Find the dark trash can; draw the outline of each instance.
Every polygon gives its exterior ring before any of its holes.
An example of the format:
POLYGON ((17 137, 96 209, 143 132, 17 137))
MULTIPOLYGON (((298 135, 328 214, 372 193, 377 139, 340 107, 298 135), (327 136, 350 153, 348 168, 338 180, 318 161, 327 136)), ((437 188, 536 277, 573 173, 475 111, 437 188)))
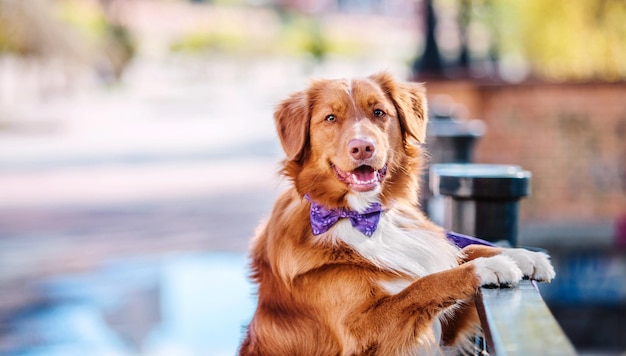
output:
POLYGON ((518 230, 519 200, 530 194, 530 183, 531 173, 516 165, 470 164, 436 164, 430 168, 430 186, 434 195, 440 195, 444 197, 443 226, 449 230, 481 238, 493 242, 505 240, 510 246, 518 247, 518 230))

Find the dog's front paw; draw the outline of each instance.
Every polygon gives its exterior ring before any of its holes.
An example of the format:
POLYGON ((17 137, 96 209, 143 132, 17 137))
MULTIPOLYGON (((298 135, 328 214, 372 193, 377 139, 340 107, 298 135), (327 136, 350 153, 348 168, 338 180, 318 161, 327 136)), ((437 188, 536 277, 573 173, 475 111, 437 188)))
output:
POLYGON ((481 257, 471 261, 474 265, 476 275, 479 277, 481 286, 516 286, 523 277, 523 274, 515 261, 507 256, 499 255, 491 257, 481 257))
POLYGON ((514 260, 521 270, 524 276, 537 281, 550 282, 555 276, 555 272, 548 255, 542 252, 535 252, 520 248, 516 248, 512 249, 504 249, 500 254, 509 257, 514 260))

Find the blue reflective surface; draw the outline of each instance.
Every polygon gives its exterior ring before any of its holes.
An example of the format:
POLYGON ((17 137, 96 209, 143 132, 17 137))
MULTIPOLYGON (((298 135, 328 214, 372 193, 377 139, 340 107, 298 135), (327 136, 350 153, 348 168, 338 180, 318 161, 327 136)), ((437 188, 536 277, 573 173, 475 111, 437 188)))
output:
POLYGON ((17 355, 234 355, 254 309, 255 299, 252 285, 248 282, 246 257, 242 254, 230 253, 208 253, 175 255, 156 259, 135 259, 111 263, 107 268, 91 273, 58 277, 44 282, 39 286, 42 299, 30 308, 16 315, 2 327, 8 332, 0 338, 0 354, 17 355))
POLYGON ((207 256, 195 256, 176 260, 167 264, 163 271, 161 280, 162 294, 162 316, 164 321, 151 336, 151 348, 163 349, 172 346, 183 349, 193 354, 220 355, 233 355, 241 338, 244 326, 248 323, 254 309, 253 293, 251 291, 251 286, 246 279, 246 261, 244 255, 224 254, 211 254, 207 256))

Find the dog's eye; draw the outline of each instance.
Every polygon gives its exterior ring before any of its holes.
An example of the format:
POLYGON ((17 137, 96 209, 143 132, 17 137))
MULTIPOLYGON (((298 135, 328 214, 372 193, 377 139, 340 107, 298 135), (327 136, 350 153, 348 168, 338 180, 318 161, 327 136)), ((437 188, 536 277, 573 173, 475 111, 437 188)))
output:
POLYGON ((377 117, 381 117, 385 115, 385 112, 379 109, 375 109, 373 112, 374 116, 377 117))
POLYGON ((336 121, 336 117, 335 116, 331 114, 332 115, 329 115, 325 117, 325 121, 329 122, 333 122, 336 121))

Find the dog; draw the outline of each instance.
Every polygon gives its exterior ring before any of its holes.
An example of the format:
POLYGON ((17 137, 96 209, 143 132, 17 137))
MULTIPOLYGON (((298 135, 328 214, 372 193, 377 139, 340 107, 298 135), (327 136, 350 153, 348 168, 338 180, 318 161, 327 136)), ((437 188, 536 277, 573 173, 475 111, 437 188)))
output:
POLYGON ((485 285, 514 286, 524 277, 548 282, 556 275, 547 254, 519 249, 472 245, 461 249, 446 238, 446 232, 423 215, 418 206, 420 171, 425 162, 424 148, 428 112, 423 84, 397 81, 385 71, 365 78, 313 81, 307 89, 293 94, 279 104, 274 115, 278 136, 286 156, 281 171, 291 184, 278 198, 270 216, 258 229, 250 248, 251 279, 258 285, 258 304, 239 349, 239 355, 411 355, 455 353, 464 350, 477 330, 478 320, 473 300, 478 288, 485 285))

